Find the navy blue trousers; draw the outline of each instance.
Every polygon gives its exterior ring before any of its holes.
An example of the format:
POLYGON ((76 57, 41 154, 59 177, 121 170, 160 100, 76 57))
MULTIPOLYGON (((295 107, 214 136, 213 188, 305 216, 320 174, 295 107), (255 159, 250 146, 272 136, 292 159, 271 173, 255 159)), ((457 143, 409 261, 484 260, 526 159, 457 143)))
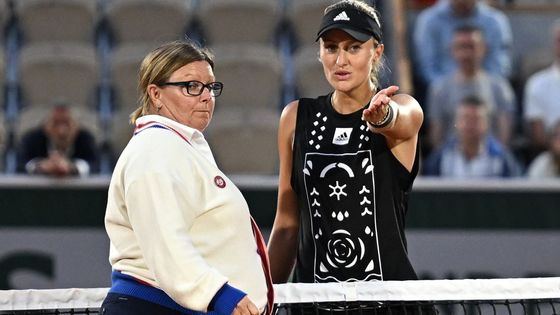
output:
POLYGON ((175 310, 137 298, 126 295, 114 293, 109 293, 102 303, 101 309, 99 314, 102 315, 184 315, 184 314, 175 310))

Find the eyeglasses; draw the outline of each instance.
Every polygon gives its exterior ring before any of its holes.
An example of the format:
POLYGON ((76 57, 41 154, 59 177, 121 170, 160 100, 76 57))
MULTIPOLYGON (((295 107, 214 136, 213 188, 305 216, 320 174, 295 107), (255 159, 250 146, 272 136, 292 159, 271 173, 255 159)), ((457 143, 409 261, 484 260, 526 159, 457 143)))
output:
POLYGON ((213 96, 217 97, 221 94, 223 87, 223 82, 212 82, 205 84, 201 82, 196 80, 191 81, 171 82, 164 82, 158 86, 177 86, 181 87, 182 93, 186 96, 190 95, 191 96, 198 96, 202 94, 205 88, 207 88, 213 96))

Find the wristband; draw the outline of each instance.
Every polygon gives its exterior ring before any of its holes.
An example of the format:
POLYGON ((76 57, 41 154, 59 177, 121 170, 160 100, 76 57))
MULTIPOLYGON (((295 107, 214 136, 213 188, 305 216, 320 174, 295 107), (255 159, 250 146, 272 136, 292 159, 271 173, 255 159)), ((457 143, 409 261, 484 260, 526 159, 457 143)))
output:
POLYGON ((397 108, 394 108, 393 105, 392 101, 387 105, 388 107, 387 111, 386 113, 382 120, 378 121, 379 122, 372 123, 368 121, 368 124, 373 128, 378 129, 385 128, 389 126, 393 126, 396 121, 397 115, 396 113, 398 113, 397 108))

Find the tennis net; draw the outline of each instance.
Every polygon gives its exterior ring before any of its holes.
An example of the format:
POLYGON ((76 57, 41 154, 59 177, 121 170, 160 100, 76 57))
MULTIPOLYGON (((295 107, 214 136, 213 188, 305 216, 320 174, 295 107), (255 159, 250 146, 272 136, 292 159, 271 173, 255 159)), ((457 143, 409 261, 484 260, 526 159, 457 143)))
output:
MULTIPOLYGON (((295 315, 300 314, 394 314, 469 314, 519 314, 560 315, 560 277, 543 278, 488 279, 393 281, 311 284, 294 283, 275 285, 275 314, 295 315)), ((93 288, 85 289, 74 288, 70 289, 35 290, 12 290, 0 291, 0 315, 43 314, 99 314, 99 308, 107 292, 108 288, 93 288)))

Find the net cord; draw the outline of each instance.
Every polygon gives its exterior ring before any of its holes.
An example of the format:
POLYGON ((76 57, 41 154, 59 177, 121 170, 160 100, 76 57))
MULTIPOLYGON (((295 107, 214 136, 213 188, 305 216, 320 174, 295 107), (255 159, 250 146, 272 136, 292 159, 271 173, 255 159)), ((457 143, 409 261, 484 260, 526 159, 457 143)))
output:
POLYGON ((499 300, 546 299, 560 299, 560 277, 549 277, 546 278, 481 279, 433 280, 395 281, 336 283, 313 284, 295 283, 276 285, 275 303, 296 303, 362 301, 466 301, 499 300))
MULTIPOLYGON (((345 283, 291 283, 275 285, 275 304, 326 302, 377 301, 434 301, 507 300, 560 299, 560 276, 541 278, 481 279, 435 280, 357 282, 345 283)), ((72 288, 64 289, 0 290, 0 311, 54 309, 78 309, 99 308, 108 291, 108 288, 72 288)))

